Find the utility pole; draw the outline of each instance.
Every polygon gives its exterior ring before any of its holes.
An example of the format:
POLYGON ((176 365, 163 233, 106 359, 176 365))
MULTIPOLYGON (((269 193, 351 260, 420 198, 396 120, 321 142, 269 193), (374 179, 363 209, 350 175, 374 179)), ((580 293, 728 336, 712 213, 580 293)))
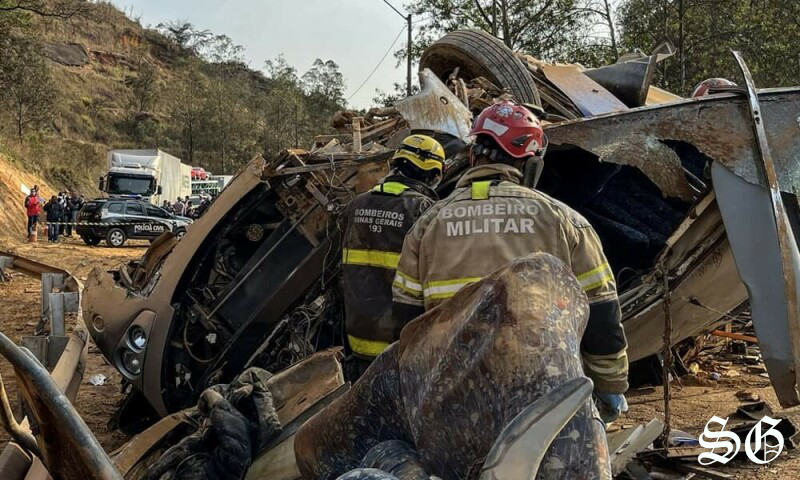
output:
POLYGON ((410 12, 407 16, 407 83, 407 96, 412 96, 412 16, 410 12))
POLYGON ((412 14, 410 13, 404 15, 387 0, 383 0, 388 6, 407 22, 407 96, 411 96, 412 92, 412 14))

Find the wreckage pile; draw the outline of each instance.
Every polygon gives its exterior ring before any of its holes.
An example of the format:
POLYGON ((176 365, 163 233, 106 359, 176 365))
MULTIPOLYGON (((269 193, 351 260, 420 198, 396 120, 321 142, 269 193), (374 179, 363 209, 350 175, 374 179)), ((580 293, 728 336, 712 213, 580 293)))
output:
MULTIPOLYGON (((340 112, 332 120, 339 133, 317 137, 311 150, 291 149, 272 159, 256 158, 243 169, 181 241, 163 235, 141 259, 111 272, 96 269, 87 280, 81 308, 88 330, 101 352, 122 374, 132 393, 118 416, 119 426, 132 432, 155 423, 115 457, 115 466, 128 478, 134 478, 187 432, 185 409, 194 405, 204 390, 231 382, 246 368, 257 367, 277 374, 268 381, 281 429, 255 457, 248 473, 255 478, 298 478, 293 451, 294 434, 313 415, 346 391, 337 357, 341 345, 343 310, 337 277, 340 261, 337 216, 355 195, 372 187, 384 176, 393 150, 410 131, 431 134, 444 145, 448 159, 445 178, 436 191, 446 196, 469 163, 463 152, 475 111, 508 96, 541 112, 550 144, 538 188, 579 211, 591 221, 603 241, 618 287, 631 360, 656 361, 681 341, 717 327, 749 300, 741 278, 760 287, 751 300, 753 324, 774 354, 764 359, 780 403, 785 406, 800 404, 795 387, 793 315, 783 285, 792 267, 782 261, 782 242, 771 216, 775 210, 799 213, 796 204, 774 205, 775 200, 798 192, 794 164, 800 140, 774 142, 774 155, 784 190, 767 190, 761 182, 764 149, 753 125, 772 125, 771 138, 797 138, 783 126, 794 125, 800 96, 794 91, 734 93, 687 101, 651 86, 655 64, 671 54, 668 45, 651 55, 629 55, 613 65, 589 70, 577 65, 552 65, 508 51, 499 41, 477 31, 450 33, 427 50, 421 59, 421 93, 368 113, 340 112), (751 106, 761 98, 763 122, 753 122, 751 106), (750 254, 757 239, 764 255, 755 260, 750 254), (145 342, 130 343, 133 335, 145 342)), ((649 446, 662 427, 656 422, 611 438, 615 471, 636 474, 636 466, 666 468, 651 455, 669 459, 669 453, 649 446)), ((77 469, 43 444, 44 457, 50 470, 77 469)), ((747 349, 742 358, 755 356, 747 349)))

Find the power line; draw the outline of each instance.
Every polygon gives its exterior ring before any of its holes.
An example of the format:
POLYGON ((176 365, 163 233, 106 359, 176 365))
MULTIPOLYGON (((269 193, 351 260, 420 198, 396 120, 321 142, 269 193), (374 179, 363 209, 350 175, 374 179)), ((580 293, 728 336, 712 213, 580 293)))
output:
POLYGON ((386 3, 389 6, 399 15, 405 19, 407 17, 396 8, 387 0, 383 0, 385 4, 386 3))
POLYGON ((354 92, 347 98, 347 102, 348 101, 353 98, 360 90, 370 79, 374 74, 392 50, 395 45, 404 31, 406 30, 406 26, 404 25, 399 32, 394 40, 381 58, 375 66, 370 73, 354 92))

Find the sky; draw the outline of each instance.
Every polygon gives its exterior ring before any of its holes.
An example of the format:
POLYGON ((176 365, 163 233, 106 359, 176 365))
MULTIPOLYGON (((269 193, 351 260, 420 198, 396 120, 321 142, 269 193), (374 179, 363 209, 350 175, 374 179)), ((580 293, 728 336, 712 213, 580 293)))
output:
MULTIPOLYGON (((163 21, 186 20, 199 28, 211 30, 215 34, 224 34, 245 48, 245 56, 252 69, 263 69, 264 61, 282 54, 300 75, 310 68, 316 58, 334 60, 340 67, 346 82, 345 98, 350 98, 349 105, 358 108, 371 106, 377 88, 387 91, 392 90, 394 82, 405 83, 405 65, 397 66, 392 52, 405 45, 406 35, 405 30, 370 80, 356 92, 387 51, 404 26, 406 22, 381 0, 114 0, 115 5, 134 18, 139 17, 143 26, 155 26, 163 21)), ((403 12, 403 0, 392 0, 393 5, 403 12)))

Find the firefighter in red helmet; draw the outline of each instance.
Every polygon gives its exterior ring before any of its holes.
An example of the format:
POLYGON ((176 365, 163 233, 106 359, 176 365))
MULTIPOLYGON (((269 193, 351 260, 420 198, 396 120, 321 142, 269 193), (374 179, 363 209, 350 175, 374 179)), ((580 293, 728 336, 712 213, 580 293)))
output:
POLYGON ((623 394, 627 391, 628 362, 614 275, 604 254, 599 238, 586 219, 569 207, 543 193, 522 185, 523 172, 532 161, 541 164, 547 140, 535 112, 507 100, 485 109, 476 119, 471 133, 475 139, 470 151, 472 168, 461 177, 454 192, 447 198, 437 202, 419 218, 405 239, 393 284, 394 315, 403 323, 432 308, 451 297, 463 286, 481 279, 514 259, 536 252, 544 252, 555 256, 571 267, 590 302, 590 313, 581 344, 581 350, 586 373, 594 382, 600 412, 606 421, 613 421, 626 406, 623 394))
POLYGON ((695 88, 692 94, 692 98, 705 96, 711 94, 729 91, 738 87, 737 84, 724 78, 709 78, 699 83, 695 88))

